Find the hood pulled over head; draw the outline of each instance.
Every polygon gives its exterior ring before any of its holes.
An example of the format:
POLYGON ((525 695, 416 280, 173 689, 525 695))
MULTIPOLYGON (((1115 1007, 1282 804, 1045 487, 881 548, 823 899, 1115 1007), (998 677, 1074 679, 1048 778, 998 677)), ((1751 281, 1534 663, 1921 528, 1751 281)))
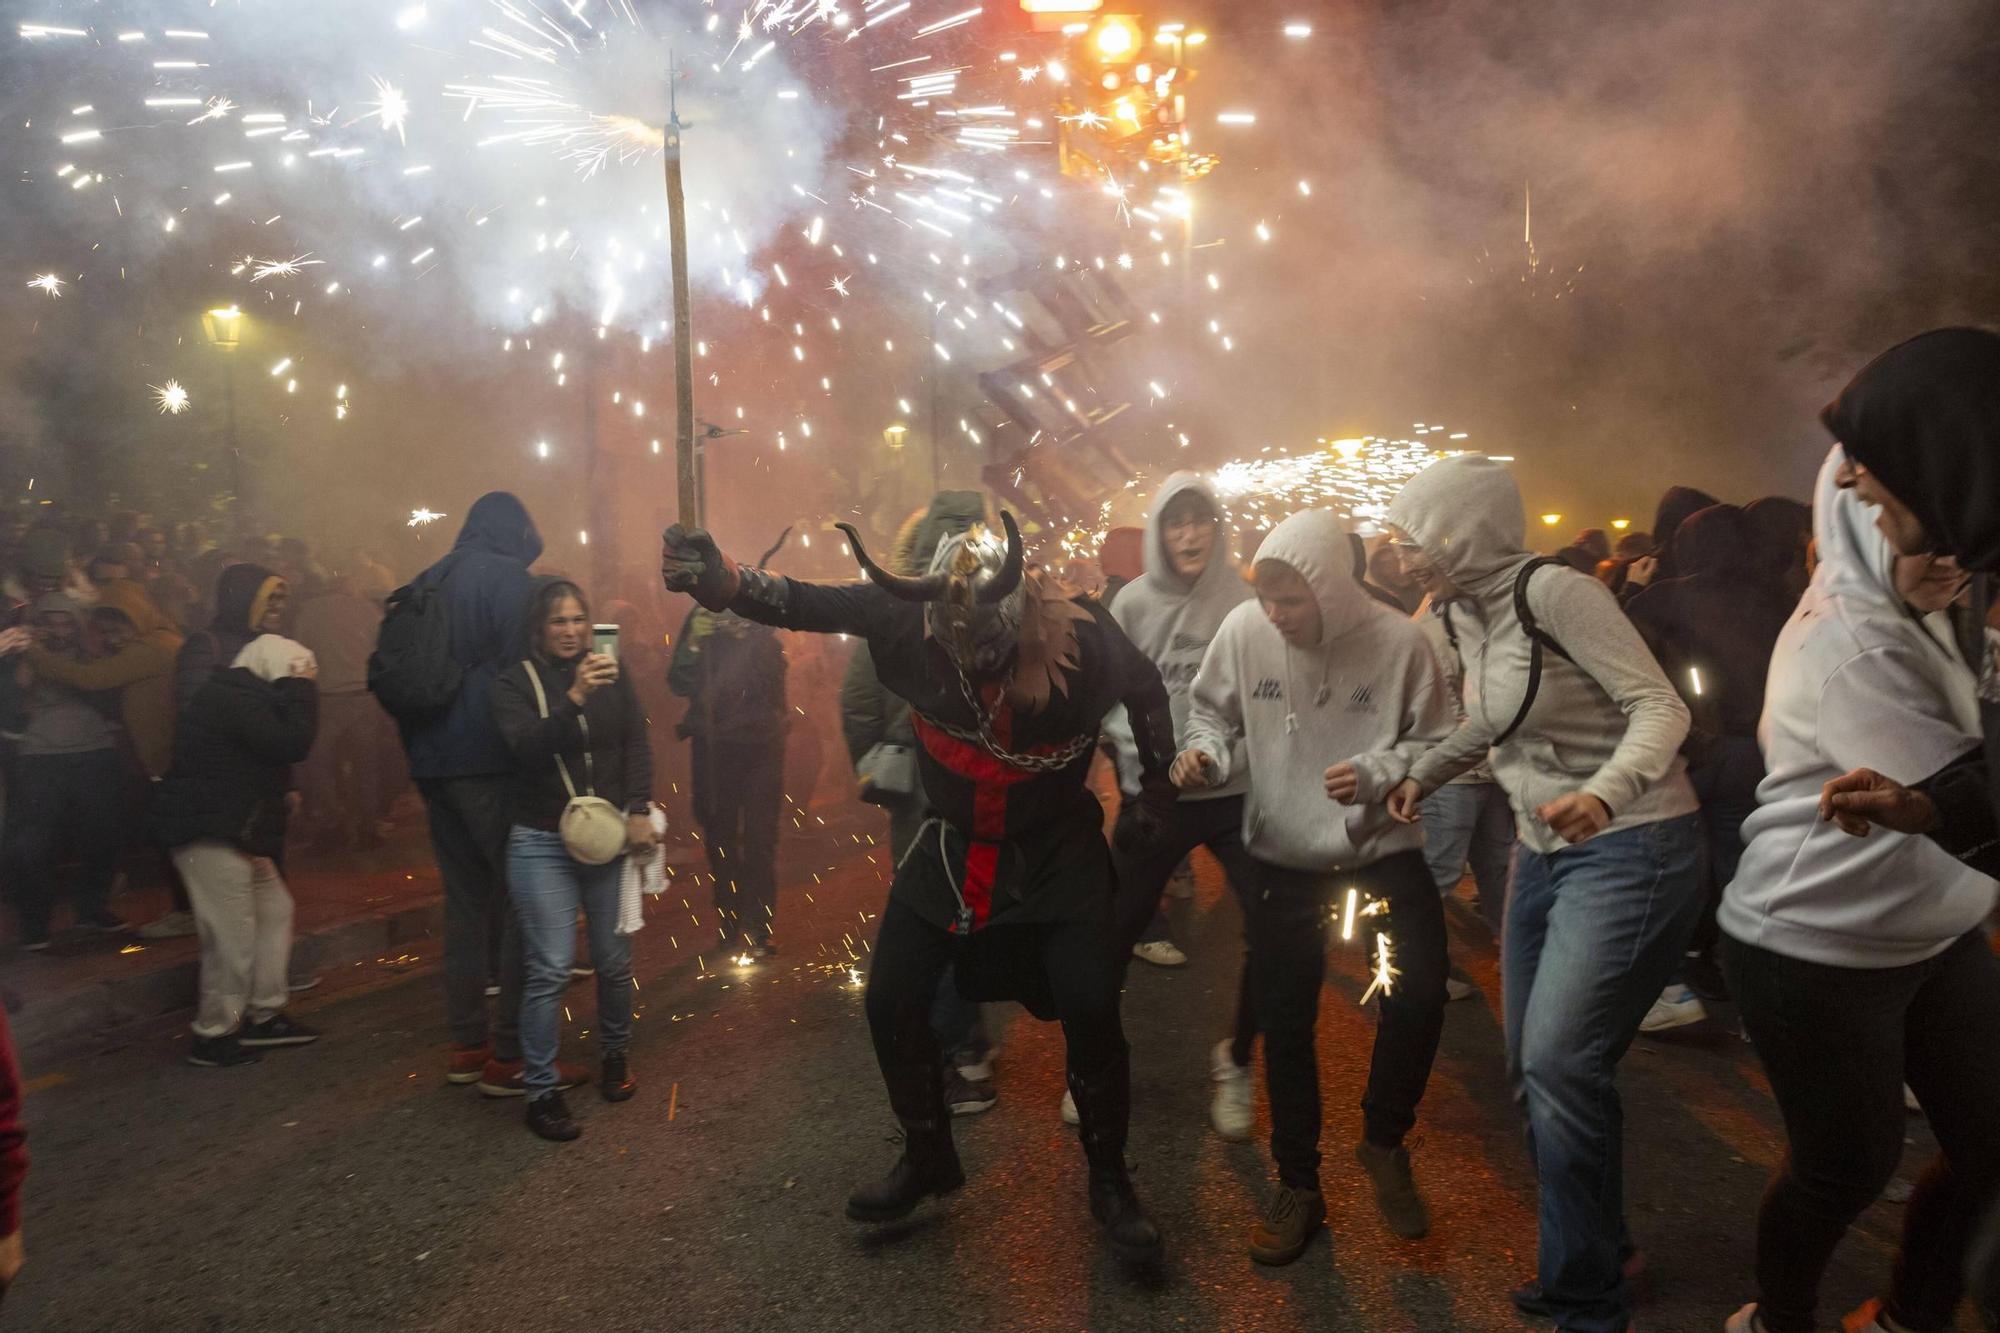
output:
POLYGON ((1864 367, 1821 414, 1822 422, 1853 460, 1875 473, 1890 492, 1916 515, 1940 551, 1957 556, 1966 569, 2000 571, 2000 333, 1978 328, 1944 328, 1925 333, 1889 349, 1864 367))
POLYGON ((470 509, 455 544, 455 549, 468 548, 481 550, 518 560, 525 565, 532 565, 543 553, 543 541, 524 504, 512 492, 496 491, 481 496, 470 509))
POLYGON ((1223 508, 1213 487, 1201 474, 1190 471, 1179 471, 1168 476, 1154 497, 1146 523, 1143 550, 1145 577, 1163 591, 1190 591, 1190 583, 1175 572, 1171 555, 1166 546, 1164 515, 1175 500, 1189 493, 1198 496, 1209 512, 1215 527, 1215 541, 1208 562, 1196 583, 1235 577, 1228 528, 1223 519, 1223 508))
POLYGON ((1735 505, 1717 504, 1696 512, 1685 519, 1676 532, 1675 543, 1678 574, 1685 576, 1740 579, 1757 582, 1755 566, 1757 547, 1743 510, 1735 505))
POLYGON ((1366 616, 1377 614, 1377 606, 1353 576, 1348 535, 1338 517, 1328 510, 1306 510, 1291 515, 1272 529, 1258 550, 1257 562, 1276 561, 1296 571, 1311 589, 1321 615, 1323 646, 1355 627, 1366 616))
POLYGON ((1483 454, 1465 454, 1438 460, 1411 479, 1389 506, 1385 522, 1404 531, 1460 591, 1476 595, 1528 555, 1521 495, 1511 471, 1504 465, 1483 454))

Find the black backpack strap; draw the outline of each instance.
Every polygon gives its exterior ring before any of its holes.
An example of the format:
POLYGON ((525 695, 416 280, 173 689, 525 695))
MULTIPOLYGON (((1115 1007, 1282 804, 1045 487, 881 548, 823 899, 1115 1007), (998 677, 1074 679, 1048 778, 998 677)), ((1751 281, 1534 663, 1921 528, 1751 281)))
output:
POLYGON ((1531 643, 1528 682, 1519 709, 1511 722, 1490 744, 1496 748, 1512 737, 1524 723, 1536 700, 1541 682, 1544 648, 1553 651, 1566 660, 1573 661, 1562 645, 1537 624, 1528 601, 1527 592, 1529 583, 1534 573, 1544 566, 1566 564, 1560 558, 1551 556, 1536 557, 1523 566, 1517 576, 1514 589, 1514 601, 1517 618, 1531 643))

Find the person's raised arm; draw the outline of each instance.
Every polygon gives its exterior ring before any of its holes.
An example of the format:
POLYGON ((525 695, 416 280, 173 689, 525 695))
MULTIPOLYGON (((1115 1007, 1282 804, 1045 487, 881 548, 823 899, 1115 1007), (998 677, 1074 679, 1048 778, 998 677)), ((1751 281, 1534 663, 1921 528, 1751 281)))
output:
POLYGON ((891 595, 863 580, 828 584, 799 581, 752 566, 741 565, 720 551, 709 532, 676 523, 663 533, 661 573, 667 590, 689 594, 710 611, 730 610, 750 620, 780 628, 821 633, 847 633, 868 637, 886 626, 900 605, 891 595))
POLYGON ((84 691, 106 691, 174 673, 175 653, 164 646, 136 639, 108 656, 87 661, 37 648, 29 651, 26 658, 38 676, 84 691))

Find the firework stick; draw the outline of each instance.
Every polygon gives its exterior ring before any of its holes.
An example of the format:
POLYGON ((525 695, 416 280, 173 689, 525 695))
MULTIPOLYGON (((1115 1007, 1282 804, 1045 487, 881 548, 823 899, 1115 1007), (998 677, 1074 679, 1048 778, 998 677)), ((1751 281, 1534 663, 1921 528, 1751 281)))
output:
POLYGON ((678 519, 687 527, 699 526, 702 520, 697 483, 694 437, 692 342, 686 254, 687 243, 681 151, 681 129, 671 84, 678 71, 670 68, 670 115, 665 137, 665 181, 667 197, 674 310, 673 339, 676 381, 676 451, 678 519))

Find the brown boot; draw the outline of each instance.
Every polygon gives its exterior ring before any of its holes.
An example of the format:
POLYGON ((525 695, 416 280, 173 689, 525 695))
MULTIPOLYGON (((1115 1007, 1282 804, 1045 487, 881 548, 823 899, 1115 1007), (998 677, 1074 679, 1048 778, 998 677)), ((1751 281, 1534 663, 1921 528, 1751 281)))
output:
POLYGON ((1324 1224, 1326 1215, 1324 1199, 1320 1192, 1280 1185, 1260 1215, 1253 1229, 1249 1249, 1250 1256, 1258 1263, 1275 1266, 1288 1264, 1299 1258, 1315 1234, 1324 1224))

